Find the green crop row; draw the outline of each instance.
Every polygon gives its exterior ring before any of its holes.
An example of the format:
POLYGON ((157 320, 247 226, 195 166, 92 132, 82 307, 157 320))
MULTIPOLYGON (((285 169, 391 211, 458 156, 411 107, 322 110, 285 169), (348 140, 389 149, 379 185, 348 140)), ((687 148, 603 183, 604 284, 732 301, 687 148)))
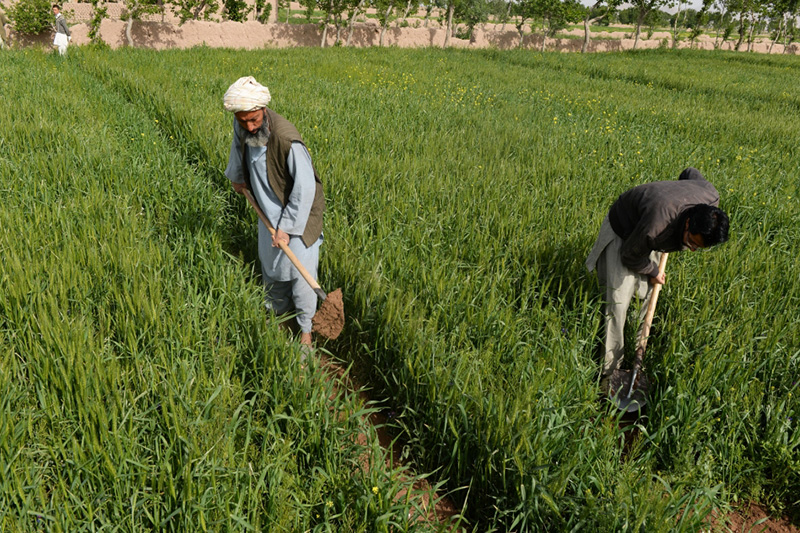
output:
POLYGON ((0 255, 4 263, 0 275, 0 470, 0 528, 4 531, 204 531, 267 530, 370 531, 409 527, 421 510, 421 499, 408 497, 417 478, 400 467, 386 467, 374 431, 365 420, 376 408, 363 404, 315 364, 301 369, 298 350, 263 312, 262 292, 252 264, 237 260, 237 242, 255 240, 254 229, 230 216, 228 193, 208 182, 201 166, 191 166, 157 121, 73 65, 39 53, 23 52, 4 55, 0 76, 15 83, 5 85, 0 120, 0 180, 4 202, 0 215, 0 255))
MULTIPOLYGON (((324 288, 343 287, 348 321, 343 341, 327 346, 354 365, 388 409, 420 471, 436 471, 476 530, 698 531, 708 511, 737 499, 755 498, 777 510, 797 510, 800 479, 797 379, 800 368, 800 330, 796 316, 800 286, 795 270, 799 228, 797 142, 797 58, 666 51, 584 56, 508 51, 301 49, 242 52, 201 48, 185 51, 80 51, 63 66, 74 77, 89 80, 134 118, 158 134, 173 165, 192 174, 193 193, 219 202, 207 217, 216 240, 203 240, 203 257, 227 251, 255 270, 251 216, 223 178, 233 119, 220 108, 223 91, 240 75, 253 75, 271 88, 274 108, 298 126, 322 175, 328 201, 321 273, 324 288), (635 426, 620 429, 618 415, 597 397, 597 331, 601 322, 600 289, 582 265, 609 204, 625 189, 650 180, 673 179, 689 165, 700 168, 719 189, 732 222, 731 241, 715 250, 672 257, 646 361, 653 384, 650 409, 635 426)), ((142 198, 157 221, 168 225, 173 208, 185 214, 170 230, 173 239, 200 240, 191 202, 153 178, 142 198)), ((190 269, 182 281, 214 288, 220 273, 203 275, 190 269)), ((256 312, 253 298, 237 300, 237 316, 256 312)), ((130 145, 128 157, 144 158, 145 145, 130 145)), ((130 336, 147 332, 146 324, 132 323, 130 336)), ((274 334, 268 326, 249 342, 274 334)), ((224 268, 242 269, 230 256, 224 268)))

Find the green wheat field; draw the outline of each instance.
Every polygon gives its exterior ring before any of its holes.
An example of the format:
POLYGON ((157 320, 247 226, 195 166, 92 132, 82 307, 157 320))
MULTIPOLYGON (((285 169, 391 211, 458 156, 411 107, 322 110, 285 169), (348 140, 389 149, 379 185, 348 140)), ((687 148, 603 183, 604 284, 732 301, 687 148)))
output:
POLYGON ((713 511, 724 513, 741 501, 757 501, 775 513, 800 514, 800 144, 800 60, 795 57, 675 51, 580 55, 488 51, 368 49, 117 51, 71 48, 67 60, 37 51, 5 51, 0 65, 0 531, 426 531, 457 527, 469 531, 697 532, 713 511), (233 80, 252 74, 272 91, 274 109, 299 127, 322 177, 328 202, 320 279, 324 289, 344 291, 347 322, 343 337, 323 346, 369 388, 370 404, 349 393, 315 363, 302 367, 299 350, 264 312, 256 253, 255 216, 224 178, 233 117, 222 110, 222 95, 233 80), (721 207, 731 216, 731 239, 716 249, 671 257, 645 361, 652 382, 649 408, 636 424, 625 427, 598 388, 601 290, 583 263, 609 206, 622 191, 643 182, 676 178, 687 165, 699 168, 721 193, 721 207), (383 411, 411 464, 387 466, 367 414, 383 411), (413 484, 423 477, 461 511, 449 524, 429 519, 413 484))

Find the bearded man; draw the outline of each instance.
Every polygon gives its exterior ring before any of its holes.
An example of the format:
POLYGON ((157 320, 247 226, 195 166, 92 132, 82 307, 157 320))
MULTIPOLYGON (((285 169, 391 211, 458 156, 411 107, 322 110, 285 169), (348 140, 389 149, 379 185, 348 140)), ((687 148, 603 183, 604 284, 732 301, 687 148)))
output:
MULTIPOLYGON (((665 274, 659 271, 658 264, 662 252, 693 251, 725 242, 728 238, 729 220, 726 214, 718 208, 720 197, 714 186, 703 177, 699 170, 689 167, 681 173, 678 180, 660 181, 640 185, 622 193, 611 207, 601 226, 599 235, 586 261, 589 272, 597 268, 598 277, 606 292, 606 305, 605 352, 601 384, 620 366, 624 352, 624 327, 630 302, 635 294, 644 299, 650 297, 652 285, 665 283, 665 274)), ((638 319, 643 320, 646 305, 638 319)))
POLYGON ((228 164, 225 173, 236 192, 242 194, 248 187, 275 231, 273 236, 259 219, 258 226, 258 250, 262 274, 266 289, 265 306, 277 316, 296 312, 296 320, 301 334, 300 341, 305 346, 312 347, 312 319, 316 311, 317 295, 280 249, 281 243, 287 244, 310 274, 316 279, 322 240, 322 224, 325 205, 322 184, 300 135, 294 125, 268 107, 271 97, 269 90, 249 76, 241 78, 231 85, 224 96, 224 108, 234 114, 233 135, 228 164))

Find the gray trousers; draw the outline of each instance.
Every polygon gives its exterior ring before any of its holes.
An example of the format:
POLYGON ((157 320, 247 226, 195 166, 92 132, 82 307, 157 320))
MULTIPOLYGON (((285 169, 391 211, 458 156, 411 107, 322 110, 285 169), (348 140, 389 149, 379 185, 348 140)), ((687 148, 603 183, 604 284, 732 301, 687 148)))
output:
MULTIPOLYGON (((605 349, 603 369, 603 375, 608 376, 620 367, 624 354, 624 329, 629 307, 634 295, 644 301, 648 301, 652 293, 648 276, 633 271, 622 264, 620 250, 624 241, 615 234, 606 216, 603 222, 599 235, 586 262, 586 266, 590 272, 596 268, 599 280, 605 289, 605 349)), ((641 325, 646 313, 646 305, 642 305, 638 319, 637 344, 641 339, 642 332, 641 325)), ((659 262, 661 252, 653 251, 650 256, 651 260, 659 262)))
MULTIPOLYGON (((277 316, 297 312, 296 319, 302 333, 308 333, 312 332, 312 319, 316 312, 317 300, 317 295, 307 282, 300 276, 289 281, 275 281, 268 278, 261 268, 266 290, 265 306, 277 316)), ((307 268, 311 275, 316 279, 316 268, 307 268)))

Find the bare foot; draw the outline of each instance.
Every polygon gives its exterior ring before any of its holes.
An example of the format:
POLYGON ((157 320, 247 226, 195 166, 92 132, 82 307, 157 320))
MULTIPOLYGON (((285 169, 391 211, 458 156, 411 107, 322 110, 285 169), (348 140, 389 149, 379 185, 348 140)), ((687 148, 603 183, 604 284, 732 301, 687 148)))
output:
POLYGON ((308 348, 313 348, 312 335, 311 331, 307 333, 301 333, 300 342, 301 344, 310 347, 308 348))

